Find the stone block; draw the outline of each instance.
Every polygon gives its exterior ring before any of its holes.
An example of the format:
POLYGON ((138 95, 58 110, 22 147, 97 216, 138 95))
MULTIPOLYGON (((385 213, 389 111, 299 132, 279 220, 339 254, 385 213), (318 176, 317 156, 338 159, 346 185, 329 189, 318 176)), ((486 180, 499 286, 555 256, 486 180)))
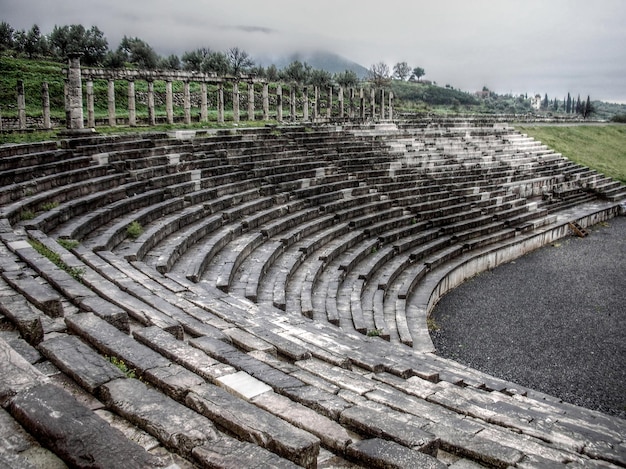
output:
POLYGON ((14 396, 34 386, 47 382, 48 378, 40 372, 23 357, 19 354, 2 339, 0 339, 0 406, 6 407, 14 396))
POLYGON ((115 429, 63 390, 51 384, 42 384, 20 392, 13 400, 9 408, 12 415, 26 430, 45 446, 49 448, 71 467, 84 468, 97 468, 126 467, 131 468, 162 467, 166 465, 164 461, 152 455, 139 446, 127 439, 122 433, 115 429))
POLYGON ((204 445, 218 438, 218 434, 211 421, 179 403, 135 379, 118 379, 105 384, 101 388, 102 399, 109 408, 158 439, 163 445, 184 455, 189 456, 195 447, 204 445))
POLYGON ((448 466, 432 456, 411 449, 403 446, 395 442, 377 438, 364 440, 351 444, 347 449, 347 456, 368 468, 393 469, 412 469, 416 468, 425 469, 444 469, 448 466))
POLYGON ((347 430, 336 422, 318 413, 313 410, 276 393, 272 392, 266 392, 253 398, 252 402, 259 407, 266 410, 299 428, 306 430, 319 438, 323 446, 341 454, 345 452, 347 446, 352 442, 352 438, 347 430))
POLYGON ((97 353, 77 337, 64 335, 48 339, 40 345, 40 351, 64 373, 71 377, 90 393, 94 393, 99 386, 114 379, 125 377, 123 373, 113 364, 97 353))
POLYGON ((436 454, 439 444, 439 440, 431 433, 424 431, 410 421, 402 421, 396 418, 388 412, 386 413, 378 409, 374 409, 362 406, 354 406, 343 411, 340 417, 340 423, 348 426, 364 434, 375 437, 390 439, 407 447, 416 449, 428 454, 436 454))
POLYGON ((186 405, 209 418, 214 422, 245 441, 252 442, 296 463, 305 467, 315 467, 320 443, 319 439, 309 433, 299 429, 277 417, 239 398, 216 386, 208 384, 195 388, 188 394, 185 401, 186 405))
POLYGON ((0 313, 7 317, 15 326, 19 331, 23 338, 28 342, 35 345, 43 340, 44 332, 40 313, 23 297, 19 295, 13 295, 9 296, 0 296, 0 313))
POLYGON ((226 389, 233 394, 249 401, 251 399, 268 392, 272 391, 272 388, 261 381, 255 378, 243 371, 240 371, 235 373, 217 378, 217 384, 226 389))
POLYGON ((295 469, 300 467, 292 462, 254 444, 227 437, 222 438, 207 445, 194 448, 192 453, 195 460, 199 462, 202 467, 218 468, 225 469, 240 469, 246 467, 273 468, 278 469, 295 469))
POLYGON ((37 280, 21 271, 15 272, 3 272, 2 276, 14 289, 18 291, 29 301, 39 309, 51 317, 63 317, 63 312, 62 299, 58 293, 47 284, 38 282, 37 280))
POLYGON ((338 420, 342 411, 348 408, 352 405, 344 399, 335 394, 313 386, 306 385, 301 387, 285 389, 283 394, 293 400, 304 405, 333 420, 338 420))

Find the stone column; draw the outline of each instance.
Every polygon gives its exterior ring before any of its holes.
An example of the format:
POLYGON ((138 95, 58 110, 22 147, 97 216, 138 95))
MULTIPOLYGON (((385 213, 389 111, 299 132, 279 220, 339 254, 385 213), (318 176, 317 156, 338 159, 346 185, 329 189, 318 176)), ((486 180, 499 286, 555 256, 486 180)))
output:
POLYGON ((296 119, 296 86, 294 83, 290 88, 290 121, 294 122, 296 119))
POLYGON ((263 83, 262 97, 263 101, 263 118, 264 122, 269 120, 269 84, 267 83, 263 83))
POLYGON ((218 123, 224 123, 224 95, 223 82, 218 83, 217 98, 217 117, 218 123))
POLYGON ((129 122, 129 126, 133 127, 136 126, 136 116, 135 93, 135 85, 134 80, 128 80, 128 108, 129 122))
POLYGON ((252 82, 248 83, 248 120, 250 121, 254 121, 255 119, 255 99, 254 84, 255 83, 252 82))
POLYGON ((154 83, 151 79, 147 82, 148 88, 148 97, 147 95, 148 103, 148 117, 149 125, 152 126, 156 125, 155 105, 154 92, 154 83))
POLYGON ((232 89, 233 111, 233 122, 238 123, 240 119, 239 112, 239 84, 236 80, 233 84, 232 89))
POLYGON ((208 122, 208 110, 207 87, 207 83, 202 81, 201 86, 201 107, 200 114, 201 122, 205 123, 208 122))
POLYGON ((82 85, 80 63, 80 57, 82 54, 74 53, 76 54, 69 54, 68 85, 67 101, 68 113, 68 118, 67 127, 70 129, 84 129, 83 114, 83 108, 82 85))
POLYGON ((355 97, 354 88, 351 87, 349 91, 349 118, 352 119, 355 117, 355 113, 354 100, 355 97))
POLYGON ((42 96, 43 118, 43 129, 51 129, 50 109, 49 86, 47 82, 42 82, 42 96))
POLYGON ((388 112, 389 116, 389 120, 393 120, 393 100, 394 96, 392 91, 390 91, 388 95, 389 104, 388 107, 389 108, 388 112))
POLYGON ((343 119, 344 117, 344 94, 343 87, 340 86, 338 92, 338 99, 339 113, 339 117, 343 119))
POLYGON ((113 79, 108 79, 108 92, 107 96, 108 104, 108 118, 109 126, 116 127, 116 118, 115 95, 115 83, 113 79))
POLYGON ((95 119, 94 100, 94 96, 93 81, 91 78, 86 81, 87 112, 87 128, 95 128, 95 119))
POLYGON ((384 120, 385 118, 385 93, 384 89, 381 89, 381 95, 380 106, 381 110, 380 112, 381 116, 381 120, 384 120))
POLYGON ((309 106, 308 91, 308 87, 304 86, 303 89, 303 121, 308 122, 309 120, 309 106))
POLYGON ((360 109, 361 119, 365 119, 366 114, 365 97, 363 88, 360 88, 359 95, 360 93, 360 109))
POLYGON ((191 122, 191 107, 190 88, 190 84, 188 80, 183 81, 183 97, 184 119, 184 123, 188 126, 191 122))
POLYGON ((277 85, 276 93, 277 103, 277 118, 276 116, 277 121, 282 122, 283 117, 282 114, 282 89, 281 84, 277 85))
POLYGON ((173 107, 173 97, 172 84, 171 80, 166 80, 166 108, 167 124, 173 124, 174 120, 173 107))
POLYGON ((371 116, 373 120, 375 118, 376 112, 375 94, 375 90, 373 88, 370 93, 370 94, 371 116))
POLYGON ((319 116, 319 95, 320 97, 319 91, 319 87, 315 85, 314 90, 314 121, 318 121, 317 120, 319 116))
POLYGON ((25 99, 24 84, 23 80, 17 80, 17 99, 18 115, 19 129, 22 130, 26 129, 26 112, 25 99))
POLYGON ((332 116, 333 96, 333 89, 331 85, 328 90, 327 108, 327 112, 326 113, 329 120, 332 116))

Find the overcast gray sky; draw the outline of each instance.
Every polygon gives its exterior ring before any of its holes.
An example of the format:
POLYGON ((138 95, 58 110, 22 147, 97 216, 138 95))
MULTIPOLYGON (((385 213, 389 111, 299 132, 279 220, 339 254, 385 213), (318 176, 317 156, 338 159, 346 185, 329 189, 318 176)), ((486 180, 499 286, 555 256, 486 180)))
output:
POLYGON ((105 33, 111 49, 117 48, 122 35, 136 36, 146 41, 161 55, 178 54, 201 47, 224 51, 236 45, 254 56, 277 56, 304 49, 335 52, 368 68, 376 62, 386 62, 391 69, 396 62, 405 61, 413 68, 419 66, 426 70, 425 78, 468 91, 476 91, 485 86, 499 93, 538 93, 561 98, 569 93, 606 101, 626 103, 626 0, 306 0, 0 0, 0 20, 6 21, 16 29, 28 29, 36 23, 46 35, 56 25, 82 24, 87 27, 95 25, 105 33))

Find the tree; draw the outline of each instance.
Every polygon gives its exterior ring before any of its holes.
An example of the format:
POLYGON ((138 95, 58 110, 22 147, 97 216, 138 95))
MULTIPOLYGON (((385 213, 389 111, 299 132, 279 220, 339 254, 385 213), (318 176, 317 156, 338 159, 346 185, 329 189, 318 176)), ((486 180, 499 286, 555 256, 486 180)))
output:
POLYGON ((590 96, 588 95, 586 102, 586 103, 582 104, 581 106, 583 118, 585 119, 595 112, 595 110, 590 100, 590 96))
POLYGON ((135 65, 139 68, 148 69, 156 69, 159 58, 157 54, 148 43, 136 37, 130 37, 124 36, 118 48, 121 53, 125 54, 126 59, 125 61, 135 65))
POLYGON ((413 69, 412 76, 416 78, 419 82, 421 78, 421 77, 425 75, 425 71, 424 69, 420 67, 417 67, 413 69))
POLYGON ((254 64, 254 62, 251 58, 248 53, 242 50, 237 47, 233 47, 228 51, 227 55, 230 66, 230 71, 234 76, 238 76, 247 72, 254 64))
POLYGON ((184 52, 182 56, 182 65, 184 70, 193 71, 201 71, 203 68, 203 64, 211 52, 208 48, 199 48, 193 51, 184 52))
POLYGON ((402 81, 404 81, 409 77, 411 73, 411 69, 407 63, 408 62, 399 62, 394 65, 394 71, 393 75, 398 79, 402 81))
POLYGON ((205 72, 215 73, 219 76, 223 76, 228 74, 230 70, 230 63, 228 57, 222 52, 210 52, 207 56, 203 62, 202 67, 202 71, 205 72))
POLYGON ((572 99, 570 94, 569 91, 567 95, 566 108, 566 113, 569 114, 572 112, 572 99))
POLYGON ((160 58, 157 65, 159 69, 166 70, 180 70, 181 66, 181 62, 179 58, 176 54, 172 54, 167 57, 160 58))
POLYGON ((390 72, 388 65, 383 62, 378 62, 380 63, 373 64, 368 71, 368 79, 372 82, 374 86, 380 88, 388 85, 391 81, 390 72))
POLYGON ((316 69, 311 71, 309 82, 311 85, 316 86, 321 89, 325 89, 331 87, 333 81, 330 73, 324 70, 316 69))
POLYGON ((277 81, 279 78, 279 72, 277 68, 274 64, 272 64, 267 67, 265 74, 268 81, 277 81))
POLYGON ((543 110, 547 110, 549 106, 549 101, 547 93, 546 93, 543 100, 541 104, 541 109, 543 110))
POLYGON ((292 82, 300 85, 308 83, 311 77, 312 67, 306 63, 303 63, 297 60, 295 60, 287 66, 280 71, 279 76, 282 79, 288 82, 292 82))
POLYGON ((47 52, 47 44, 44 37, 43 39, 38 25, 34 24, 31 29, 27 32, 24 30, 17 31, 14 35, 14 43, 17 50, 22 53, 27 55, 30 60, 36 55, 47 52))
POLYGON ((357 74, 353 70, 346 70, 335 75, 334 79, 337 84, 345 88, 353 87, 357 85, 359 80, 357 74))
POLYGON ((8 22, 2 21, 0 24, 0 50, 11 49, 14 47, 14 40, 13 38, 14 30, 8 22))

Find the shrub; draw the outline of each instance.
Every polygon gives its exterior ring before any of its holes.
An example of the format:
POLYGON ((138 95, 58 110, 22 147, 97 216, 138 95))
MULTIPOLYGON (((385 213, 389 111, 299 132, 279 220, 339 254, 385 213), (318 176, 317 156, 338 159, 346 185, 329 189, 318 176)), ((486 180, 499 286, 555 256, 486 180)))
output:
POLYGON ((143 228, 139 222, 135 221, 134 221, 128 225, 127 230, 127 235, 133 239, 137 239, 143 232, 143 228))

